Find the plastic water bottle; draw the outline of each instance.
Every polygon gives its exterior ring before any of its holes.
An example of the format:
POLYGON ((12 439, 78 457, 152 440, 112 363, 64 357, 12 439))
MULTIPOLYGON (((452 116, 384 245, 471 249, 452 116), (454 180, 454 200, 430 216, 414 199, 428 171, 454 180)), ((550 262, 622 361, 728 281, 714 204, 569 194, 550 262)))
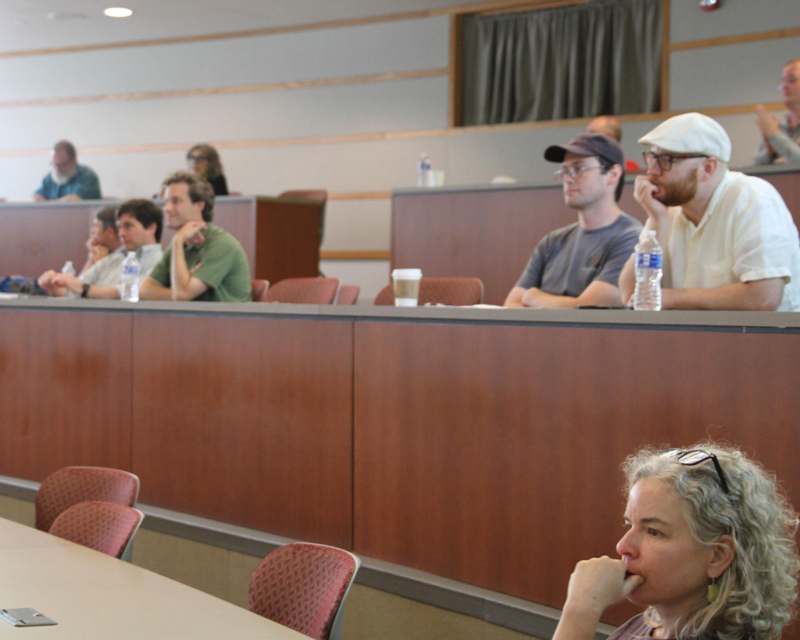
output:
POLYGON ((139 302, 139 289, 140 265, 136 257, 135 251, 129 251, 122 264, 122 268, 120 286, 120 298, 125 301, 130 302, 139 302))
POLYGON ((655 230, 647 230, 642 240, 635 246, 635 274, 636 278, 635 289, 633 296, 633 310, 644 310, 657 311, 661 310, 662 302, 661 280, 663 273, 662 263, 663 259, 663 251, 657 240, 655 230))
POLYGON ((433 186, 433 177, 432 166, 430 156, 426 153, 422 153, 417 164, 417 187, 428 187, 433 186))
MULTIPOLYGON (((73 276, 76 276, 76 271, 73 264, 71 260, 67 260, 64 264, 61 270, 61 273, 66 274, 73 276)), ((79 295, 75 293, 68 289, 67 289, 63 297, 71 298, 75 298, 79 295)))

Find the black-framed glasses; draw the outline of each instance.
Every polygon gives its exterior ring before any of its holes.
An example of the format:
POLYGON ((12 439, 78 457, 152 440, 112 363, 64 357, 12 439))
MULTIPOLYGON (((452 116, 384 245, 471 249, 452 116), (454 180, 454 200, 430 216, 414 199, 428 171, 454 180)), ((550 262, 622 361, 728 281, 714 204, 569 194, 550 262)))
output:
POLYGON ((564 178, 574 179, 587 172, 593 169, 602 169, 602 165, 583 165, 563 166, 558 170, 554 172, 554 178, 559 181, 563 181, 564 178))
POLYGON ((687 466, 695 466, 711 460, 713 464, 722 489, 724 493, 728 494, 730 493, 726 477, 717 457, 714 453, 701 449, 695 449, 691 450, 675 450, 669 453, 674 454, 676 461, 680 464, 687 466))
POLYGON ((700 158, 706 158, 710 156, 703 154, 658 154, 648 151, 642 153, 644 163, 647 169, 658 167, 661 172, 666 172, 670 171, 674 163, 685 159, 700 158))

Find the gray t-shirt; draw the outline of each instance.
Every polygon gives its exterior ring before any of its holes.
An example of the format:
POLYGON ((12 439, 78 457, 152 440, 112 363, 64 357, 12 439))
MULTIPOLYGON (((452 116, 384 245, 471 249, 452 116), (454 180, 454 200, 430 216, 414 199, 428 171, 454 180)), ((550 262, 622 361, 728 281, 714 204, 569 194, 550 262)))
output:
POLYGON ((591 230, 583 229, 576 223, 555 230, 546 235, 537 245, 516 286, 526 289, 536 287, 547 293, 577 297, 596 279, 617 286, 620 273, 626 261, 634 251, 642 226, 637 220, 623 212, 614 222, 607 226, 591 230))

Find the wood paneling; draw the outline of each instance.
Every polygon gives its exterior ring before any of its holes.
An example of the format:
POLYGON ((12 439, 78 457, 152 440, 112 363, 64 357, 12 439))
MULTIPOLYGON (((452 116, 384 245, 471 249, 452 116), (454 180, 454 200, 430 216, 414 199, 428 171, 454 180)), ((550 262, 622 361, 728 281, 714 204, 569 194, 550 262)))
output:
MULTIPOLYGON (((426 276, 464 276, 481 278, 485 286, 484 302, 500 305, 521 274, 537 242, 548 232, 576 221, 576 213, 564 205, 560 185, 555 184, 551 187, 530 187, 451 191, 441 190, 395 193, 392 202, 392 267, 420 267, 426 276)), ((784 198, 797 224, 800 224, 800 191, 796 172, 761 175, 775 186, 784 198)), ((641 207, 633 201, 632 185, 627 184, 619 204, 624 210, 644 222, 645 218, 641 207)))
POLYGON ((443 76, 447 74, 447 69, 440 68, 414 71, 402 71, 316 79, 310 80, 273 83, 257 83, 220 87, 207 87, 184 89, 141 91, 90 95, 59 96, 25 99, 0 100, 0 109, 39 107, 60 107, 65 105, 88 104, 106 102, 131 102, 175 98, 204 97, 223 95, 236 95, 246 93, 262 93, 286 90, 311 89, 316 88, 360 85, 443 76))
POLYGON ((131 415, 131 318, 127 314, 99 313, 89 314, 51 310, 46 312, 0 309, 0 380, 0 432, 2 436, 2 452, 0 456, 0 474, 40 481, 49 473, 65 465, 94 465, 130 468, 131 415))
MULTIPOLYGON (((288 277, 316 276, 319 272, 320 231, 323 208, 317 203, 266 197, 217 198, 215 205, 214 222, 231 233, 241 243, 256 278, 269 280, 273 283, 288 277)), ((79 271, 86 258, 85 245, 90 224, 96 211, 106 203, 85 203, 74 204, 55 203, 40 205, 0 204, 0 274, 17 274, 37 276, 47 269, 60 269, 66 259, 71 259, 79 271)), ((166 247, 175 232, 165 227, 161 243, 166 247)))
POLYGON ((141 501, 292 537, 350 547, 352 540, 352 330, 348 322, 160 315, 136 315, 134 327, 135 352, 133 469, 142 479, 141 501))
POLYGON ((789 27, 785 28, 763 32, 741 34, 673 43, 670 46, 671 51, 681 51, 685 50, 757 42, 800 36, 800 27, 789 27))
POLYGON ((293 200, 283 200, 279 198, 258 198, 255 225, 255 238, 256 254, 254 262, 256 277, 275 283, 288 277, 316 277, 319 273, 320 250, 325 204, 311 201, 293 200))
POLYGON ((50 204, 17 206, 0 204, 0 275, 16 274, 36 277, 48 269, 60 270, 66 260, 71 260, 78 271, 82 268, 87 256, 86 244, 91 223, 95 213, 103 204, 83 204, 50 204))
POLYGON ((388 261, 390 258, 390 252, 383 250, 333 250, 321 252, 321 260, 353 260, 388 261))
POLYGON ((309 23, 257 28, 245 30, 134 40, 31 49, 4 51, 0 52, 0 59, 70 54, 94 51, 196 43, 233 39, 271 36, 310 31, 350 27, 427 18, 436 15, 441 15, 443 11, 422 10, 356 18, 339 19, 309 23))
MULTIPOLYGON (((355 413, 354 540, 356 552, 556 607, 561 606, 574 562, 596 554, 612 554, 622 531, 623 500, 619 467, 624 457, 645 444, 685 445, 708 437, 734 442, 776 472, 796 505, 800 499, 800 480, 795 460, 800 441, 800 397, 795 391, 800 347, 800 335, 753 334, 657 330, 380 323, 363 322, 356 325, 355 413)), ((629 611, 612 613, 609 619, 618 623, 629 611)))

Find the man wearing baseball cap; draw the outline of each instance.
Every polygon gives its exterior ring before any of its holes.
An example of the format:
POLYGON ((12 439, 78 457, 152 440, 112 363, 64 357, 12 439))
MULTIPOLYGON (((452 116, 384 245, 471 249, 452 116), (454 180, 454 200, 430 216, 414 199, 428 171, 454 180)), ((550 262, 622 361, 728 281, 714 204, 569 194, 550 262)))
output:
POLYGON ((506 307, 557 308, 573 308, 581 306, 620 306, 621 300, 617 284, 621 269, 636 244, 641 225, 637 220, 622 212, 617 203, 624 187, 624 155, 618 143, 604 135, 587 133, 577 137, 564 146, 549 146, 544 153, 545 160, 562 164, 556 175, 562 181, 565 205, 577 211, 577 222, 550 232, 537 245, 523 273, 504 301, 506 307))
MULTIPOLYGON (((638 140, 648 149, 644 152, 646 174, 635 178, 634 197, 648 215, 646 229, 654 229, 664 252, 662 309, 774 310, 789 311, 800 310, 800 244, 796 227, 784 202, 772 185, 759 178, 728 170, 732 144, 723 127, 713 119, 698 113, 685 113, 669 119, 638 140)), ((634 260, 631 256, 622 272, 619 283, 624 302, 629 300, 635 285, 634 260)))

